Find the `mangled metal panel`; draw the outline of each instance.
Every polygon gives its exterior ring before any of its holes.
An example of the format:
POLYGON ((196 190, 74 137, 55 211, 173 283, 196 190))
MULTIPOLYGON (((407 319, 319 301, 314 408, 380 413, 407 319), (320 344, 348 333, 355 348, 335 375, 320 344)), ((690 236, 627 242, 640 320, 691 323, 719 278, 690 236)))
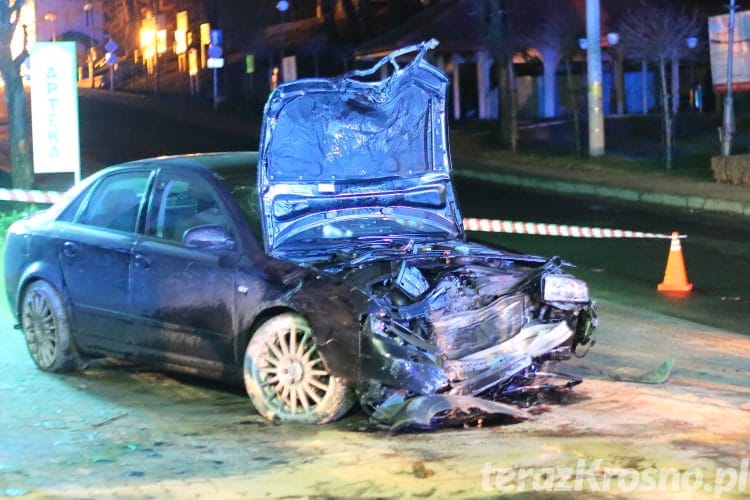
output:
POLYGON ((275 256, 281 255, 275 250, 286 242, 298 243, 302 240, 332 240, 399 232, 401 227, 414 226, 414 232, 443 232, 448 235, 462 237, 464 233, 451 182, 445 121, 445 96, 448 81, 444 74, 424 60, 425 52, 438 42, 427 42, 389 55, 368 71, 356 71, 337 79, 307 79, 282 85, 273 92, 266 106, 258 168, 266 251, 275 256), (373 82, 360 80, 390 63, 394 72, 384 80, 373 82), (411 52, 418 53, 408 65, 399 67, 398 58, 411 52), (365 219, 373 219, 377 224, 366 226, 365 219), (391 229, 386 225, 388 220, 398 222, 391 229), (358 219, 353 226, 344 224, 347 220, 358 219), (331 224, 333 218, 341 223, 331 224))

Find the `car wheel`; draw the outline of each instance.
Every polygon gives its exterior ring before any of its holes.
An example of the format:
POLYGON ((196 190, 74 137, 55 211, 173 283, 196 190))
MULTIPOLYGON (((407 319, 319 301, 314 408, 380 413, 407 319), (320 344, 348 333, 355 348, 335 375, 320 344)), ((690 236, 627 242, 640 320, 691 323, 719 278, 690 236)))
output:
POLYGON ((78 365, 76 356, 71 342, 71 330, 67 312, 60 295, 52 285, 45 281, 36 281, 27 287, 23 294, 21 302, 21 323, 30 355, 40 369, 51 372, 66 372, 74 370, 78 365))
POLYGON ((244 360, 244 378, 246 390, 257 411, 264 417, 272 421, 292 422, 321 424, 338 419, 350 409, 354 402, 353 392, 338 379, 330 374, 321 357, 314 342, 311 328, 303 318, 293 313, 283 313, 263 323, 253 335, 247 347, 244 360))

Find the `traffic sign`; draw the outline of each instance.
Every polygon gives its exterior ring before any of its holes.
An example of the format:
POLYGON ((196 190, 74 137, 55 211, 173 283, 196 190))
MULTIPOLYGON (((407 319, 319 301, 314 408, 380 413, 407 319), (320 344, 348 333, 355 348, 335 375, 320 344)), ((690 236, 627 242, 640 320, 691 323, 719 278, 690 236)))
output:
POLYGON ((211 29, 210 32, 210 43, 213 45, 221 45, 223 41, 223 33, 221 29, 211 29))
POLYGON ((221 58, 223 54, 222 46, 213 44, 208 46, 207 52, 209 58, 221 58))
POLYGON ((116 52, 119 47, 119 46, 116 42, 111 39, 109 39, 109 40, 105 45, 105 50, 110 53, 112 53, 116 52))
POLYGON ((111 66, 115 65, 117 62, 117 55, 111 52, 107 52, 105 55, 105 60, 107 65, 111 66))
POLYGON ((211 69, 219 69, 224 67, 224 58, 208 58, 207 63, 207 67, 211 69))

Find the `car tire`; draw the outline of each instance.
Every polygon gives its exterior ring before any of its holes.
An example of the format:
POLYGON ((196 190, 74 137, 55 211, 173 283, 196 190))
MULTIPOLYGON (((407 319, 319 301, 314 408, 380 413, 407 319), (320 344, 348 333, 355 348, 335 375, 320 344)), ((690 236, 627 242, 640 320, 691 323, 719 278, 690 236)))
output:
POLYGON ((32 283, 25 289, 20 304, 21 324, 29 352, 36 365, 44 371, 60 373, 73 371, 80 365, 72 343, 70 322, 67 311, 59 292, 48 282, 39 280, 32 283))
POLYGON ((337 420, 349 410, 355 401, 353 391, 329 372, 315 345, 309 324, 296 313, 283 313, 268 320, 255 331, 246 349, 244 361, 244 380, 247 393, 257 411, 266 419, 276 422, 287 422, 321 424, 337 420))

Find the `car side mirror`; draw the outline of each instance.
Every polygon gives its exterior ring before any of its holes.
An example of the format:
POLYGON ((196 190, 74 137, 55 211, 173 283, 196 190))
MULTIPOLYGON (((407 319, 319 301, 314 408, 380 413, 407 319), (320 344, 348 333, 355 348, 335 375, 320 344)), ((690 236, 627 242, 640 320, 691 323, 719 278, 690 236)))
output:
POLYGON ((227 231, 222 226, 216 225, 204 225, 191 228, 185 231, 183 235, 183 244, 188 248, 208 250, 233 250, 235 247, 235 242, 227 231))

